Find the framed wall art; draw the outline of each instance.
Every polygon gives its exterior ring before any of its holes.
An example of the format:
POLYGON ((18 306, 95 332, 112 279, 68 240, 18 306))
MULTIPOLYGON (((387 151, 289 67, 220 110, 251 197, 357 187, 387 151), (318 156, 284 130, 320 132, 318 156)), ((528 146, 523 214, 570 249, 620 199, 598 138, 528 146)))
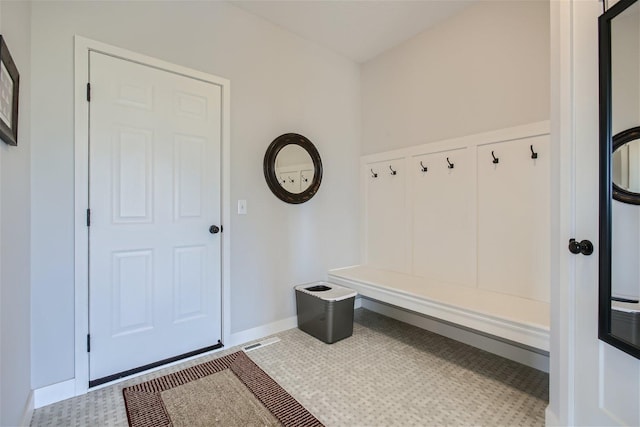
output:
POLYGON ((19 73, 7 47, 4 37, 0 34, 0 138, 7 144, 16 146, 18 141, 17 136, 18 118, 19 80, 19 73))

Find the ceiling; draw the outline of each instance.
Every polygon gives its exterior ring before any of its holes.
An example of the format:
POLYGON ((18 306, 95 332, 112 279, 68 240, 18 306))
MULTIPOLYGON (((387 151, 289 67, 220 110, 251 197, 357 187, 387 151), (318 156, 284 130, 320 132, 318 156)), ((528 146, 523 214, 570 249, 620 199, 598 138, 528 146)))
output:
POLYGON ((231 3, 247 11, 257 15, 295 34, 319 44, 359 63, 366 62, 388 49, 397 45, 456 13, 473 2, 472 0, 415 0, 411 1, 401 0, 366 1, 336 0, 309 1, 305 0, 233 0, 231 3))

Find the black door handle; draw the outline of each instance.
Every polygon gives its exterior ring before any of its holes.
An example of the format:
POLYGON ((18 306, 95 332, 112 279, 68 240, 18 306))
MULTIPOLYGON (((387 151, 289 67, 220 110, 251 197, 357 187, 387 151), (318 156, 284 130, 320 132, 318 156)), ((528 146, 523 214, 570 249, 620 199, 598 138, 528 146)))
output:
POLYGON ((209 232, 212 234, 216 234, 221 231, 220 227, 219 227, 215 225, 211 225, 209 229, 209 232))
POLYGON ((592 242, 588 240, 583 240, 578 243, 574 238, 570 239, 568 248, 571 253, 576 254, 582 253, 582 254, 587 256, 592 254, 594 249, 592 242))

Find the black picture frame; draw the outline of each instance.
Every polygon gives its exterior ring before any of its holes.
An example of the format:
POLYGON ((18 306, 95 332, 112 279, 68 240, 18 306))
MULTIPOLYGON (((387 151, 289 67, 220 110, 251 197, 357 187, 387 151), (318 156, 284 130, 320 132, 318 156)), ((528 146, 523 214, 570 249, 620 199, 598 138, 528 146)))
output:
MULTIPOLYGON (((635 138, 635 129, 630 129, 613 137, 612 132, 612 95, 611 24, 613 19, 638 0, 621 0, 599 17, 599 98, 600 102, 599 119, 599 256, 599 293, 598 316, 598 338, 632 356, 640 359, 640 346, 622 338, 612 332, 612 231, 612 207, 614 187, 612 177, 612 158, 615 142, 616 148, 621 144, 626 143, 631 138, 635 138)), ((625 200, 617 185, 616 200, 633 203, 633 200, 625 200)))
POLYGON ((266 151, 263 162, 263 170, 266 181, 273 194, 286 203, 295 204, 304 203, 313 197, 317 192, 320 186, 323 171, 322 164, 319 152, 311 141, 302 135, 295 133, 288 133, 279 136, 272 141, 266 151), (298 145, 308 153, 312 160, 314 168, 314 176, 312 181, 308 188, 300 193, 292 193, 283 188, 278 179, 276 172, 276 159, 279 152, 285 147, 292 144, 298 145))
POLYGON ((18 116, 19 84, 20 78, 19 73, 7 46, 4 37, 0 34, 0 138, 6 143, 13 146, 18 146, 18 116))

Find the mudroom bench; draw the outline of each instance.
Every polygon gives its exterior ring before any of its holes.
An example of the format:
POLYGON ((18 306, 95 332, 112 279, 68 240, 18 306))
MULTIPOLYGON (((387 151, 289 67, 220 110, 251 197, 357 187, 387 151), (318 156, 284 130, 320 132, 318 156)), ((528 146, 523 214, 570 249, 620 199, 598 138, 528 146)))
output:
POLYGON ((549 352, 550 313, 549 303, 481 289, 444 283, 437 283, 421 277, 363 266, 353 266, 329 271, 328 281, 356 290, 361 296, 425 315, 536 349, 549 352))

